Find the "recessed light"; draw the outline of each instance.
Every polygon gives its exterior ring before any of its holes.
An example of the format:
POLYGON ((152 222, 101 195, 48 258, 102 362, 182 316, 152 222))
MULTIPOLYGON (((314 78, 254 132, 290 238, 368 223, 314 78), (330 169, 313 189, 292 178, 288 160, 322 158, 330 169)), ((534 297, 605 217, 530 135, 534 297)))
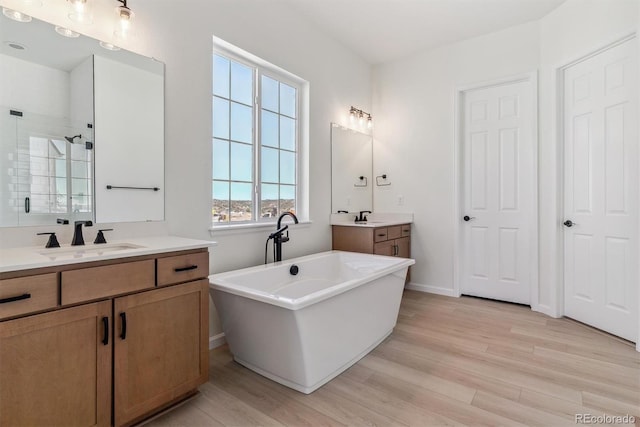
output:
POLYGON ((80 34, 67 28, 66 28, 59 26, 55 26, 55 31, 59 34, 63 36, 71 38, 75 38, 79 37, 80 34))
POLYGON ((32 17, 21 12, 10 9, 3 7, 3 14, 7 17, 15 21, 20 22, 30 22, 32 19, 32 17))
POLYGON ((100 41, 100 46, 108 50, 115 51, 117 51, 121 49, 121 48, 111 43, 103 41, 100 41))
POLYGON ((17 50, 25 50, 26 48, 25 46, 16 42, 6 41, 5 44, 10 47, 17 50))

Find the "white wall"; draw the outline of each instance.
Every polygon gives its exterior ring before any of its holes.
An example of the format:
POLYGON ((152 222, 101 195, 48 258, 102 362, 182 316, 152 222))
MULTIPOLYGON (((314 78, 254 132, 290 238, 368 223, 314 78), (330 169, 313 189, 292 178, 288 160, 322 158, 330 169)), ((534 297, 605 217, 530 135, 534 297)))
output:
POLYGON ((416 265, 412 269, 411 281, 435 292, 453 294, 454 238, 454 223, 459 220, 454 211, 454 96, 456 87, 529 72, 537 69, 539 61, 539 25, 534 22, 418 54, 404 60, 374 67, 374 114, 375 118, 374 175, 387 174, 391 187, 374 187, 374 212, 414 212, 414 222, 412 237, 412 257, 416 259, 416 265), (397 203, 401 196, 402 204, 397 203))
POLYGON ((1 105, 17 110, 55 117, 69 117, 69 102, 70 76, 68 72, 16 58, 8 55, 0 54, 0 101, 1 105))
POLYGON ((563 234, 561 222, 562 214, 559 187, 561 176, 559 151, 560 147, 557 140, 556 105, 556 69, 636 30, 638 23, 638 0, 569 0, 540 21, 541 34, 540 45, 541 54, 539 132, 540 143, 539 156, 540 171, 539 176, 539 214, 540 251, 539 296, 540 310, 555 316, 562 315, 563 306, 562 293, 562 240, 563 234))
POLYGON ((555 69, 635 30, 638 25, 638 0, 569 0, 539 21, 515 27, 499 32, 415 55, 407 59, 375 67, 373 76, 376 143, 374 157, 374 174, 388 173, 392 187, 376 188, 374 207, 376 211, 403 211, 415 213, 414 232, 412 236, 412 255, 417 261, 412 273, 412 281, 436 292, 452 293, 454 276, 453 229, 455 219, 454 204, 454 89, 458 86, 539 69, 539 283, 538 306, 533 308, 554 316, 562 315, 561 216, 559 198, 558 143, 556 139, 555 69), (398 205, 398 196, 404 197, 403 206, 398 205))
MULTIPOLYGON (((282 3, 256 0, 212 0, 208 1, 188 0, 179 1, 155 0, 130 4, 136 15, 139 38, 122 46, 153 57, 166 63, 165 97, 166 227, 171 234, 218 241, 218 246, 212 250, 211 272, 217 272, 263 263, 264 242, 271 228, 237 234, 222 232, 211 237, 208 230, 211 223, 211 66, 212 34, 299 76, 310 83, 309 167, 310 171, 310 217, 312 224, 290 229, 291 241, 284 245, 284 258, 330 249, 331 237, 329 222, 331 200, 330 189, 330 122, 344 122, 351 104, 368 111, 371 107, 371 73, 369 65, 282 3)), ((82 29, 70 24, 66 17, 67 3, 63 0, 51 0, 46 7, 28 10, 33 15, 103 39, 110 33, 109 23, 96 18, 91 28, 82 29)), ((40 244, 33 236, 40 228, 0 229, 0 246, 40 244)), ((162 225, 151 223, 114 224, 113 238, 126 238, 136 233, 150 234, 162 231, 162 225)), ((67 229, 61 226, 45 227, 62 232, 61 242, 68 242, 70 238, 67 229)), ((102 3, 95 8, 112 14, 113 2, 98 0, 102 3)), ((25 7, 17 0, 2 0, 8 5, 20 10, 25 7)), ((213 315, 211 335, 221 331, 213 315)))

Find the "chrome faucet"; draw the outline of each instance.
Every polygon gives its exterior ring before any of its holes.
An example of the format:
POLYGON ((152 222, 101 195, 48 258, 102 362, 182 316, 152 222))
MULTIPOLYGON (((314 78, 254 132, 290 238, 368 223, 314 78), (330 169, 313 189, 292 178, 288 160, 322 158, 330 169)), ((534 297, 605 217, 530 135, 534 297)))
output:
POLYGON ((74 233, 71 244, 73 246, 80 245, 84 245, 85 243, 84 242, 82 230, 82 225, 84 225, 88 227, 93 225, 92 221, 75 221, 74 224, 74 233))
POLYGON ((277 230, 268 237, 274 240, 274 262, 282 261, 282 243, 289 241, 288 232, 286 236, 283 236, 284 231, 288 230, 288 225, 281 226, 282 219, 286 216, 291 216, 293 219, 295 224, 299 223, 298 219, 295 214, 289 212, 285 212, 280 215, 277 221, 277 230))

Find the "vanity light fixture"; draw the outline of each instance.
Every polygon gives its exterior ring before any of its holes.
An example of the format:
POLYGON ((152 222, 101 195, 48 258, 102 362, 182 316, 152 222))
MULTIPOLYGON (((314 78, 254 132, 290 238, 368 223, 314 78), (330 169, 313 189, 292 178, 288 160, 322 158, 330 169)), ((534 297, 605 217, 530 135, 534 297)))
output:
POLYGON ((373 125, 372 120, 372 115, 360 109, 351 106, 350 108, 349 115, 351 123, 355 123, 357 119, 359 127, 365 127, 365 121, 366 123, 366 128, 371 129, 373 125))
POLYGON ((32 18, 32 17, 21 12, 10 9, 3 7, 2 9, 5 16, 15 21, 20 22, 26 23, 27 22, 31 22, 32 18))
POLYGON ((65 37, 71 38, 75 38, 79 37, 80 34, 67 28, 59 26, 55 26, 55 31, 59 34, 65 37))
POLYGON ((72 21, 84 24, 88 24, 92 23, 92 17, 90 5, 89 0, 68 0, 71 5, 70 10, 68 16, 72 21))
POLYGON ((135 15, 133 11, 127 6, 127 0, 116 0, 123 5, 116 7, 116 13, 119 19, 119 26, 114 32, 114 36, 120 39, 126 39, 131 31, 131 23, 135 15))

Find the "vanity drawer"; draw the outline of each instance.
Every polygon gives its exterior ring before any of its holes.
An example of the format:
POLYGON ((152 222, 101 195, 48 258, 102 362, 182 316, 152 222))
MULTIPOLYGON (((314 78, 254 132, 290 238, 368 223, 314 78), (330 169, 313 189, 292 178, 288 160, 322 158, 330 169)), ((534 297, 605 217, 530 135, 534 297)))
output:
POLYGON ((374 230, 374 242, 378 243, 379 242, 385 241, 388 239, 387 234, 387 229, 386 227, 384 228, 378 228, 374 230))
POLYGON ((406 224, 401 226, 401 237, 406 237, 410 236, 411 230, 411 226, 410 224, 406 224))
POLYGON ((162 258, 157 258, 157 280, 158 286, 164 286, 177 283, 190 281, 195 279, 207 277, 209 274, 209 256, 208 252, 200 252, 196 253, 175 256, 162 258))
POLYGON ((389 240, 394 239, 400 238, 401 236, 401 226, 392 226, 387 228, 387 237, 389 240))
POLYGON ((4 318, 54 308, 58 305, 58 285, 56 273, 45 274, 11 279, 0 280, 0 318, 4 318))
POLYGON ((147 260, 74 270, 61 272, 61 301, 64 305, 93 300, 155 287, 155 259, 147 260))

